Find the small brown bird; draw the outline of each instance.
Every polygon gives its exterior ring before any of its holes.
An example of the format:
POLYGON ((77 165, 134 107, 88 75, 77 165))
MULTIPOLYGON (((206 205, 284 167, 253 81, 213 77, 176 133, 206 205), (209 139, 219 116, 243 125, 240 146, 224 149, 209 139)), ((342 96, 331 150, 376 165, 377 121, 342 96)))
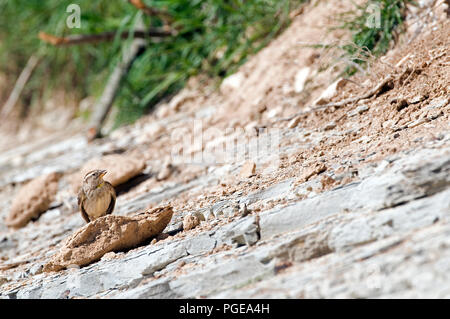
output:
POLYGON ((114 209, 116 198, 116 194, 112 185, 108 182, 103 180, 103 176, 108 172, 105 170, 92 170, 85 175, 82 186, 78 194, 78 203, 82 217, 88 223, 98 218, 112 213, 114 209))

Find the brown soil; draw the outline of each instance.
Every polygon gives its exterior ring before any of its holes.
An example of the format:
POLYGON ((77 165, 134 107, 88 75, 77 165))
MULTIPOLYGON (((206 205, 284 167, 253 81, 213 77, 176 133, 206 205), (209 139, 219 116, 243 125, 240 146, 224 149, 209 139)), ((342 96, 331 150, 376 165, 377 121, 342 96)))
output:
MULTIPOLYGON (((299 185, 315 175, 320 175, 324 172, 344 175, 342 179, 333 182, 324 176, 322 189, 313 190, 319 192, 358 179, 358 167, 371 162, 377 162, 396 153, 418 147, 429 141, 439 139, 441 132, 450 130, 448 99, 449 95, 450 69, 448 50, 450 43, 450 30, 449 21, 442 21, 435 26, 433 32, 423 33, 410 44, 399 45, 386 56, 373 62, 368 75, 355 77, 341 87, 333 102, 362 95, 373 88, 388 75, 393 77, 393 86, 378 94, 366 99, 340 107, 332 107, 310 112, 310 105, 332 81, 324 81, 327 77, 331 80, 337 73, 333 70, 328 70, 317 76, 314 89, 306 96, 283 92, 283 87, 292 84, 295 72, 303 66, 310 66, 310 57, 320 55, 319 49, 302 49, 294 44, 298 41, 310 42, 324 34, 324 29, 311 25, 311 15, 325 15, 326 5, 306 9, 285 33, 257 55, 238 72, 246 73, 246 80, 238 89, 226 96, 214 92, 207 97, 196 88, 189 89, 191 98, 179 109, 188 113, 203 105, 218 105, 218 112, 204 124, 204 131, 210 126, 222 128, 233 127, 243 127, 254 122, 254 127, 271 128, 286 128, 288 121, 283 120, 303 111, 297 126, 298 134, 282 141, 283 145, 296 144, 304 145, 291 154, 282 154, 280 168, 272 175, 262 175, 263 167, 256 167, 256 174, 243 181, 234 176, 224 179, 215 187, 195 193, 184 193, 171 203, 175 210, 190 210, 205 207, 236 192, 248 193, 265 188, 287 178, 296 178, 299 185), (273 118, 268 118, 267 113, 281 105, 281 111, 273 118), (323 136, 327 132, 317 145, 311 146, 314 137, 323 136), (193 92, 197 91, 197 97, 192 99, 193 92), (337 165, 340 170, 332 171, 337 165), (396 66, 403 59, 403 64, 396 66), (191 201, 198 196, 199 200, 191 201), (439 107, 432 106, 441 103, 439 107)), ((166 135, 144 141, 142 149, 147 160, 155 160, 159 158, 168 158, 170 147, 176 142, 166 135)), ((204 172, 202 168, 187 165, 179 167, 181 173, 170 177, 171 181, 187 181, 204 172)), ((155 120, 153 115, 140 121, 143 126, 155 120)), ((326 33, 326 37, 338 39, 343 36, 339 33, 326 33)), ((171 115, 168 104, 160 107, 169 109, 163 116, 171 115)), ((159 186, 153 179, 146 185, 159 186)), ((143 185, 142 192, 151 189, 143 185)), ((247 136, 254 134, 251 129, 247 136)))

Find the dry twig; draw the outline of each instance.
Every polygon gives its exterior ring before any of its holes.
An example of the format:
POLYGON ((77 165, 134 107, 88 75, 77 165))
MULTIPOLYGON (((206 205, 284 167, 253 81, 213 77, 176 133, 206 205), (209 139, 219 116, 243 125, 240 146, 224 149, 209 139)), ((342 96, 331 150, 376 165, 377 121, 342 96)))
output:
POLYGON ((346 99, 342 100, 338 102, 334 102, 318 106, 312 107, 307 111, 299 112, 289 117, 278 120, 281 121, 288 121, 298 116, 319 110, 324 109, 331 107, 341 107, 348 104, 357 102, 360 100, 366 99, 371 97, 377 95, 386 88, 386 86, 390 87, 393 86, 394 77, 393 74, 389 75, 375 87, 364 94, 359 96, 346 99))
MULTIPOLYGON (((101 132, 100 132, 102 125, 110 111, 120 86, 121 80, 128 72, 139 52, 146 44, 145 40, 141 38, 134 38, 129 48, 125 51, 121 61, 116 66, 109 78, 107 82, 104 90, 94 109, 94 113, 92 116, 88 137, 89 141, 94 139, 101 136, 101 132)), ((144 27, 144 25, 141 18, 137 23, 137 28, 140 29, 144 27)))
POLYGON ((129 2, 130 3, 138 9, 143 11, 146 14, 150 16, 159 16, 163 20, 165 24, 169 24, 172 22, 172 18, 170 14, 165 11, 161 10, 162 9, 152 8, 147 6, 141 1, 143 0, 128 0, 129 2))
MULTIPOLYGON (((55 46, 62 46, 75 45, 87 43, 95 43, 103 41, 109 41, 113 40, 116 36, 118 32, 112 31, 114 32, 108 32, 97 34, 84 34, 71 35, 64 37, 59 37, 43 32, 39 32, 39 38, 45 42, 49 43, 55 46)), ((161 37, 165 37, 173 35, 172 31, 167 31, 151 29, 147 31, 138 31, 136 30, 132 32, 133 37, 136 38, 161 37)), ((130 31, 124 31, 119 34, 119 38, 126 39, 130 36, 130 31)))
POLYGON ((32 74, 34 70, 41 60, 41 56, 34 54, 29 59, 25 67, 18 78, 12 91, 1 112, 1 117, 6 117, 11 111, 16 104, 25 86, 32 74))

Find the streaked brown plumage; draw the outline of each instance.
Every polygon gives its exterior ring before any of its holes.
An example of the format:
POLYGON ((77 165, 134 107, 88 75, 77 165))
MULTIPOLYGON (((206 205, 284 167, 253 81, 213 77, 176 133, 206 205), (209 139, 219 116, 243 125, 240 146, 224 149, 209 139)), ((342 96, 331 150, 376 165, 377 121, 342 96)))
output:
POLYGON ((112 213, 114 209, 116 198, 116 194, 112 185, 108 182, 103 180, 103 176, 107 173, 105 170, 94 170, 87 173, 84 178, 82 186, 78 194, 78 203, 82 217, 88 223, 100 217, 112 213))

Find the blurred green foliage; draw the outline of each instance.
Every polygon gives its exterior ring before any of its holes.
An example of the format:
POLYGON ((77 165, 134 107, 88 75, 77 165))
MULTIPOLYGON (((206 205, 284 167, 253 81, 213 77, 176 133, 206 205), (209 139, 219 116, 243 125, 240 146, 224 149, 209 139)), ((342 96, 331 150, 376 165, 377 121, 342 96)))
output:
MULTIPOLYGON (((178 31, 177 35, 154 41, 150 40, 148 46, 136 59, 123 82, 115 103, 118 108, 116 125, 132 122, 154 106, 160 99, 173 93, 182 88, 190 76, 201 74, 214 78, 228 76, 251 55, 263 47, 284 28, 289 24, 289 12, 304 0, 145 0, 145 4, 150 7, 163 9, 172 16, 171 27, 178 31)), ((111 42, 64 47, 54 47, 39 40, 37 36, 40 30, 58 36, 77 34, 92 34, 109 31, 132 31, 137 15, 142 13, 127 1, 87 0, 0 0, 0 71, 16 79, 31 55, 37 52, 46 56, 34 73, 24 92, 24 98, 39 98, 56 88, 71 90, 80 98, 91 95, 99 97, 109 75, 119 60, 130 41, 117 38, 111 42), (77 3, 81 9, 81 28, 68 29, 66 20, 70 13, 66 12, 67 5, 77 3)), ((160 18, 143 15, 146 26, 160 27, 164 24, 160 18)))
MULTIPOLYGON (((410 0, 370 0, 361 5, 356 5, 356 10, 344 13, 341 17, 342 23, 342 28, 352 31, 352 43, 342 47, 348 56, 354 62, 360 64, 364 64, 370 56, 379 56, 385 53, 389 49, 392 44, 396 34, 399 32, 405 18, 406 10, 406 3, 415 3, 410 0)), ((350 74, 356 73, 357 68, 353 67, 349 67, 346 71, 350 74)))

